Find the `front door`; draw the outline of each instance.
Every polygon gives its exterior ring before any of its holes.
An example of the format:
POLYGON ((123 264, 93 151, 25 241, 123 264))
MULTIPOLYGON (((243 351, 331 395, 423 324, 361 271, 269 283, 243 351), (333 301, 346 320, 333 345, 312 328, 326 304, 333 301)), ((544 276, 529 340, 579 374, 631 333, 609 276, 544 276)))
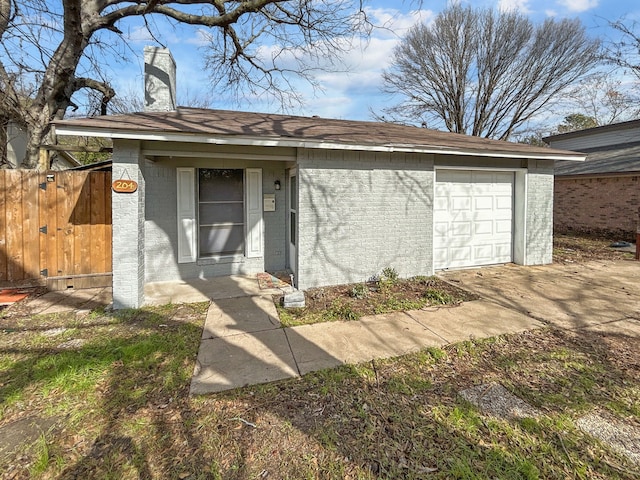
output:
MULTIPOLYGON (((294 276, 297 272, 297 202, 298 197, 297 192, 297 169, 291 169, 289 173, 288 190, 288 257, 288 263, 289 269, 293 272, 294 276)), ((295 282, 297 285, 297 278, 295 282)))

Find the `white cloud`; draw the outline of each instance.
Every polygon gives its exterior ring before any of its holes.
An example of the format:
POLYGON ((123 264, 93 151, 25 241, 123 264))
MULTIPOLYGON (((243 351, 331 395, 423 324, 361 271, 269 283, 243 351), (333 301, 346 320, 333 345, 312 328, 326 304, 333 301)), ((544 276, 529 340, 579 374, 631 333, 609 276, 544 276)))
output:
POLYGON ((555 17, 559 14, 554 10, 552 9, 548 9, 544 11, 546 12, 544 13, 548 16, 546 17, 555 17))
POLYGON ((132 42, 139 43, 154 41, 153 37, 145 26, 134 26, 131 30, 127 32, 125 36, 127 40, 132 42))
POLYGON ((516 11, 523 14, 528 14, 533 12, 529 7, 529 0, 499 0, 498 5, 498 9, 503 12, 516 11))
POLYGON ((413 10, 406 13, 402 13, 396 9, 382 8, 369 8, 365 11, 374 25, 381 27, 373 34, 376 36, 393 36, 395 37, 402 36, 415 24, 419 22, 430 22, 435 17, 435 13, 430 10, 413 10))
POLYGON ((583 12, 598 6, 598 0, 558 0, 558 4, 559 4, 565 7, 570 11, 575 12, 583 12))
POLYGON ((213 39, 213 35, 209 32, 200 28, 196 30, 195 36, 186 39, 184 42, 188 44, 194 45, 198 47, 204 46, 210 43, 213 39))

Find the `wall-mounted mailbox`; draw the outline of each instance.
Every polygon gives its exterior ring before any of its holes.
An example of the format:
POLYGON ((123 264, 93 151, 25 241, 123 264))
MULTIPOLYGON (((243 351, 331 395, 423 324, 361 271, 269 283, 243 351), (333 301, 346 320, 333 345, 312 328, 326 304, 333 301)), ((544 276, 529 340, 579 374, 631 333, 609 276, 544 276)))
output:
POLYGON ((266 212, 271 212, 276 210, 275 198, 275 194, 264 194, 263 197, 263 210, 266 212))

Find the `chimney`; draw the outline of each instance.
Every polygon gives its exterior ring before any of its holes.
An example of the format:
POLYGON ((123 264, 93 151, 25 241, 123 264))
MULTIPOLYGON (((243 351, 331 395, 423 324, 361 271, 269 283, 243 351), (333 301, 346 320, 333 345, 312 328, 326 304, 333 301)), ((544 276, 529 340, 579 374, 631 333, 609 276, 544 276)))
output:
POLYGON ((144 112, 164 112, 176 110, 176 65, 173 57, 169 49, 156 47, 146 46, 144 49, 145 94, 144 107, 144 112))

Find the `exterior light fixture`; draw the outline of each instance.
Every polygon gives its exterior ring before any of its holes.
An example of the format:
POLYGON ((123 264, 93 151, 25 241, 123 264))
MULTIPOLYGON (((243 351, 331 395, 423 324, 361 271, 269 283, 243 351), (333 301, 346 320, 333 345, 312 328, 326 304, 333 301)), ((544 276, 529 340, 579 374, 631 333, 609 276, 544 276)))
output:
POLYGON ((279 191, 281 188, 281 184, 280 180, 276 180, 274 183, 275 189, 277 191, 279 191))

